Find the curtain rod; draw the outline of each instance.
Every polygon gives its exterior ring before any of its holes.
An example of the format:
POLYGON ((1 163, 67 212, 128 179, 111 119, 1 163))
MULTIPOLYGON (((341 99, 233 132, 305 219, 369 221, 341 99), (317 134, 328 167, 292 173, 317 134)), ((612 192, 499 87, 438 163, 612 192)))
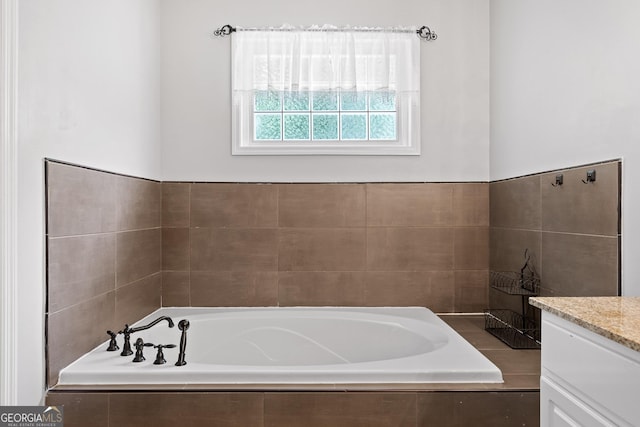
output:
MULTIPOLYGON (((373 28, 369 29, 363 28, 308 28, 301 31, 315 31, 320 32, 324 31, 335 32, 344 32, 348 31, 361 32, 382 32, 389 31, 381 28, 373 28)), ((256 28, 237 28, 227 24, 215 30, 212 35, 216 37, 222 37, 227 36, 236 31, 257 31, 266 30, 268 29, 256 28)), ((401 29, 397 30, 393 30, 393 32, 415 32, 422 39, 432 41, 437 39, 438 35, 427 26, 422 26, 416 30, 405 30, 401 29)), ((300 28, 270 28, 269 31, 300 31, 300 28)))

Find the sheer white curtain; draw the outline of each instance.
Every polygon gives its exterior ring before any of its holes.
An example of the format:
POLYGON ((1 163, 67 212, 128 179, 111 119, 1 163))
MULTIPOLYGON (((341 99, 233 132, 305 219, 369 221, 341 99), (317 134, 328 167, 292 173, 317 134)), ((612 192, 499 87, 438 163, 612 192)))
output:
POLYGON ((301 29, 292 27, 254 30, 239 29, 233 36, 233 91, 269 90, 283 91, 348 90, 367 91, 376 90, 389 90, 397 92, 419 91, 420 41, 415 32, 405 28, 350 28, 338 28, 325 26, 301 29))
MULTIPOLYGON (((232 155, 326 154, 349 155, 420 155, 420 39, 413 28, 338 28, 329 26, 302 28, 284 26, 279 28, 251 29, 238 28, 232 37, 232 155), (296 140, 285 138, 266 141, 255 136, 255 119, 260 113, 254 109, 257 91, 279 91, 281 98, 283 92, 302 92, 321 93, 329 91, 339 94, 345 92, 366 92, 362 99, 368 99, 371 92, 387 92, 394 101, 395 110, 389 112, 397 126, 396 138, 382 141, 366 136, 356 141, 349 138, 296 140)), ((317 116, 314 108, 310 106, 309 119, 305 124, 310 130, 317 116)), ((360 114, 368 120, 370 116, 379 119, 375 111, 369 112, 366 107, 360 114)), ((281 112, 281 124, 293 113, 285 108, 281 112)), ((332 114, 340 114, 340 134, 346 113, 335 110, 332 114)), ((281 136, 286 133, 286 124, 282 124, 281 136)), ((366 131, 370 130, 372 122, 368 121, 366 131)))

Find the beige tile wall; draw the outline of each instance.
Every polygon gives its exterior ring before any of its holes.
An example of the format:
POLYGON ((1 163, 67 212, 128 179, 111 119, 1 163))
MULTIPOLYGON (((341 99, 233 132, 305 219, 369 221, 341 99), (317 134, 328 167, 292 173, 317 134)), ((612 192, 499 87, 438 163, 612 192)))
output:
POLYGON ((141 318, 161 305, 162 276, 161 271, 161 186, 159 182, 117 175, 51 161, 47 161, 47 287, 47 372, 49 386, 55 384, 60 369, 108 338, 105 331, 121 328, 141 318))
MULTIPOLYGON (((598 296, 617 295, 619 291, 620 193, 620 162, 615 161, 490 183, 490 265, 492 271, 518 271, 522 265, 524 251, 528 247, 533 266, 541 278, 541 294, 549 296, 598 296), (587 170, 596 169, 596 182, 585 184, 587 170), (553 186, 556 174, 563 174, 563 186, 553 186)), ((520 311, 520 300, 490 289, 490 305, 494 308, 510 308, 520 311)))
POLYGON ((47 349, 49 385, 55 384, 60 369, 107 338, 105 330, 116 330, 161 306, 175 306, 376 305, 421 305, 439 312, 478 311, 486 307, 489 251, 489 188, 487 183, 453 184, 253 184, 165 183, 129 177, 47 160, 47 254, 48 268, 47 349))
POLYGON ((75 393, 48 393, 46 405, 64 405, 65 426, 71 427, 88 426, 116 427, 151 425, 159 427, 224 426, 298 427, 302 425, 312 427, 389 427, 393 426, 420 427, 464 427, 475 426, 514 427, 539 425, 539 393, 534 391, 501 391, 497 392, 266 392, 213 392, 75 393))
POLYGON ((438 312, 479 311, 486 308, 489 258, 489 187, 488 183, 358 184, 239 184, 217 183, 162 183, 162 238, 163 306, 386 305, 409 305, 426 306, 438 312))
POLYGON ((488 267, 501 272, 520 268, 525 247, 530 250, 533 264, 542 277, 544 295, 616 295, 619 281, 619 162, 565 170, 563 187, 551 187, 556 172, 491 183, 355 184, 264 184, 162 183, 112 174, 55 162, 47 162, 48 200, 48 300, 47 319, 49 384, 55 384, 59 369, 107 338, 105 332, 136 320, 160 306, 418 305, 440 312, 478 312, 490 305, 520 309, 520 301, 488 290, 488 267), (598 170, 596 183, 582 184, 587 168, 598 170))

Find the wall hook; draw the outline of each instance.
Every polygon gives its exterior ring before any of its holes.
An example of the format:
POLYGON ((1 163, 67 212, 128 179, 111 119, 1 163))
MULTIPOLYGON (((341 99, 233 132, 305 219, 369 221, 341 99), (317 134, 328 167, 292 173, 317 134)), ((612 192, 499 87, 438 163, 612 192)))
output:
POLYGON ((593 170, 588 170, 586 174, 586 181, 584 180, 581 181, 585 184, 591 183, 596 181, 596 171, 595 169, 593 170))
POLYGON ((555 184, 553 183, 550 184, 554 187, 555 187, 563 185, 563 174, 557 174, 555 177, 555 184))

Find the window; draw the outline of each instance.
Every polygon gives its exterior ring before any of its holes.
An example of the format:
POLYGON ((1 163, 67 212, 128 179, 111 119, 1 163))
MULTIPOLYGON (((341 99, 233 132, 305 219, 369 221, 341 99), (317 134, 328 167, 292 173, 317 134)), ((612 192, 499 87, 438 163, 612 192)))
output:
POLYGON ((255 91, 254 96, 253 123, 253 138, 256 142, 269 141, 395 141, 397 137, 397 115, 395 103, 395 93, 390 91, 374 92, 354 92, 350 91, 334 92, 327 91, 297 92, 255 91))
POLYGON ((233 142, 232 151, 233 155, 278 154, 386 154, 416 155, 420 153, 419 128, 419 46, 415 32, 354 31, 277 29, 272 31, 240 31, 234 35, 233 88, 233 142))

